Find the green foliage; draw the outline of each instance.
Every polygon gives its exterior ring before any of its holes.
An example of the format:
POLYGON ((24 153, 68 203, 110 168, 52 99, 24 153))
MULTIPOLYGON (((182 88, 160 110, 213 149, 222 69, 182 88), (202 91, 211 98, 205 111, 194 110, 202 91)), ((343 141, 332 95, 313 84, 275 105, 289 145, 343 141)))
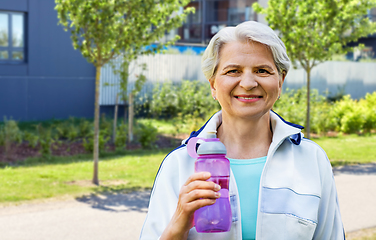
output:
MULTIPOLYGON (((164 1, 146 0, 117 1, 111 0, 55 0, 56 5, 55 7, 59 21, 66 31, 70 31, 73 47, 80 50, 81 54, 91 63, 96 67, 95 94, 95 103, 93 144, 94 170, 93 183, 98 184, 98 142, 100 137, 99 128, 99 93, 100 75, 101 67, 105 64, 123 54, 125 61, 129 63, 131 59, 141 54, 154 53, 162 48, 166 43, 160 43, 155 45, 155 47, 145 48, 160 40, 166 32, 181 25, 187 14, 193 10, 193 8, 188 8, 182 11, 178 11, 190 2, 189 0, 168 0, 164 1)), ((175 42, 176 38, 170 42, 175 42)))
POLYGON ((158 130, 149 122, 144 124, 140 123, 137 124, 135 132, 137 136, 139 142, 140 142, 143 149, 147 149, 147 148, 151 149, 155 147, 155 143, 157 139, 158 130))
POLYGON ((73 141, 80 135, 79 130, 76 125, 76 119, 72 117, 71 117, 67 120, 69 121, 58 122, 54 124, 54 128, 57 133, 57 138, 60 139, 68 139, 69 141, 73 141))
POLYGON ((56 5, 55 9, 58 13, 59 23, 64 26, 64 30, 70 30, 74 48, 79 49, 83 56, 96 66, 102 66, 110 60, 115 58, 124 52, 128 59, 134 59, 135 56, 145 53, 153 53, 156 49, 160 49, 164 44, 162 43, 151 49, 147 49, 144 47, 156 42, 164 36, 165 32, 180 26, 185 19, 187 14, 193 11, 193 8, 187 8, 180 14, 172 14, 180 11, 180 8, 188 4, 190 0, 169 0, 165 1, 145 0, 120 1, 104 0, 92 0, 88 1, 78 0, 55 0, 56 5))
POLYGON ((5 118, 4 116, 4 125, 0 127, 0 146, 3 145, 5 146, 5 154, 8 154, 11 149, 12 144, 15 143, 21 143, 22 141, 22 133, 19 129, 16 121, 12 120, 7 120, 6 116, 5 118))
POLYGON ((376 129, 376 92, 371 93, 373 94, 368 93, 366 94, 365 99, 361 99, 359 102, 362 107, 365 111, 365 121, 363 126, 363 130, 366 132, 370 132, 372 130, 376 129))
POLYGON ((36 148, 39 142, 39 136, 31 132, 26 131, 25 133, 24 131, 24 141, 25 139, 28 143, 28 146, 34 148, 36 148))
MULTIPOLYGON (((306 96, 307 94, 307 89, 304 87, 300 89, 285 89, 281 97, 274 105, 273 109, 285 119, 290 122, 304 126, 305 124, 305 111, 307 100, 306 96)), ((311 131, 318 133, 324 133, 330 130, 333 130, 333 125, 329 118, 327 117, 333 104, 327 102, 325 97, 318 93, 317 88, 310 92, 311 104, 311 131)))
POLYGON ((78 129, 73 125, 70 125, 69 131, 67 137, 67 138, 69 141, 73 141, 76 140, 77 136, 78 138, 79 133, 78 129))
MULTIPOLYGON (((87 136, 88 137, 83 139, 83 144, 82 142, 84 149, 88 152, 93 152, 94 148, 94 142, 93 134, 90 134, 87 136)), ((110 140, 110 136, 102 132, 100 132, 98 140, 98 148, 100 152, 105 150, 105 144, 110 140)))
MULTIPOLYGON (((368 93, 364 99, 356 100, 351 99, 350 95, 346 95, 342 99, 335 102, 330 101, 326 101, 324 96, 320 96, 317 90, 313 90, 311 94, 312 107, 311 116, 312 132, 320 134, 325 134, 330 131, 334 131, 346 133, 368 133, 376 129, 376 92, 368 93)), ((279 100, 275 103, 273 110, 274 110, 288 121, 304 126, 304 115, 303 113, 306 102, 305 94, 307 89, 303 88, 302 89, 294 90, 286 89, 279 100)))
POLYGON ((257 2, 253 6, 256 12, 266 14, 266 19, 271 28, 278 31, 283 42, 285 43, 289 57, 294 61, 298 61, 304 69, 311 68, 320 62, 331 59, 331 57, 337 54, 342 54, 351 50, 347 45, 351 42, 356 42, 359 38, 367 36, 376 32, 376 23, 371 21, 367 16, 368 10, 376 7, 376 0, 268 0, 268 8, 262 8, 257 2))
POLYGON ((207 116, 212 114, 220 109, 218 102, 213 100, 208 82, 194 81, 183 80, 180 84, 175 84, 168 82, 161 85, 156 85, 153 90, 153 96, 151 104, 151 111, 154 116, 165 118, 171 118, 179 116, 182 118, 207 118, 207 116))
POLYGON ((88 136, 93 130, 93 125, 90 121, 83 119, 81 119, 79 123, 78 130, 79 128, 79 133, 78 135, 79 137, 84 138, 88 136))
POLYGON ((62 123, 55 125, 55 129, 57 133, 57 136, 60 138, 68 138, 69 131, 70 129, 69 130, 70 126, 70 123, 69 122, 66 122, 62 123))
POLYGON ((350 95, 346 95, 341 101, 336 102, 331 112, 330 116, 335 122, 336 130, 346 133, 366 133, 376 129, 376 92, 371 93, 373 94, 367 93, 365 99, 360 99, 359 101, 351 99, 350 95))
POLYGON ((39 141, 41 149, 39 150, 43 157, 49 158, 51 154, 51 148, 52 144, 56 141, 53 138, 52 133, 50 128, 44 128, 40 123, 38 126, 37 124, 37 129, 39 136, 39 141))
POLYGON ((128 133, 128 125, 123 123, 121 123, 117 128, 115 140, 115 146, 118 148, 125 148, 126 146, 127 137, 128 133))
POLYGON ((103 113, 100 122, 100 130, 102 135, 106 137, 110 137, 112 134, 113 128, 113 124, 111 120, 111 119, 106 118, 106 115, 104 114, 103 113))
MULTIPOLYGON (((101 152, 105 150, 105 146, 108 142, 112 133, 112 124, 111 119, 106 118, 106 114, 102 114, 99 127, 100 127, 100 131, 98 141, 98 150, 101 152)), ((80 123, 80 135, 84 136, 82 140, 82 143, 84 147, 87 152, 93 152, 94 148, 94 132, 92 128, 92 123, 86 120, 82 120, 80 123)))
MULTIPOLYGON (((268 0, 268 8, 263 8, 257 2, 252 5, 256 12, 261 13, 266 15, 266 20, 271 28, 278 31, 280 36, 286 47, 287 52, 295 67, 301 66, 307 73, 307 98, 309 99, 310 83, 310 75, 312 68, 321 62, 329 60, 334 56, 338 54, 343 54, 353 49, 348 47, 349 43, 356 42, 359 38, 367 36, 376 32, 376 22, 371 21, 367 16, 368 10, 376 7, 376 0, 268 0)), ((308 99, 306 110, 306 125, 309 138, 310 130, 310 101, 308 99)), ((356 121, 354 118, 350 118, 356 121)))
POLYGON ((153 90, 153 96, 151 100, 151 112, 157 117, 172 118, 176 117, 179 110, 178 89, 177 85, 172 83, 173 82, 166 82, 162 84, 156 84, 153 90))

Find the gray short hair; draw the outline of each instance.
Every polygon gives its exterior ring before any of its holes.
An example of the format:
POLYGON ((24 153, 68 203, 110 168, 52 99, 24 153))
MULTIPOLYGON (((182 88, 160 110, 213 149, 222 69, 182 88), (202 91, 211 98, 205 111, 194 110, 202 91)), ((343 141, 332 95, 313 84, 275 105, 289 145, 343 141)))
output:
POLYGON ((234 41, 251 41, 258 42, 267 46, 271 51, 276 66, 280 75, 286 75, 290 67, 291 63, 286 51, 285 45, 272 29, 266 25, 253 21, 246 21, 234 27, 226 27, 220 30, 210 41, 202 57, 202 70, 206 78, 209 80, 215 75, 217 67, 219 63, 219 53, 224 44, 234 41))

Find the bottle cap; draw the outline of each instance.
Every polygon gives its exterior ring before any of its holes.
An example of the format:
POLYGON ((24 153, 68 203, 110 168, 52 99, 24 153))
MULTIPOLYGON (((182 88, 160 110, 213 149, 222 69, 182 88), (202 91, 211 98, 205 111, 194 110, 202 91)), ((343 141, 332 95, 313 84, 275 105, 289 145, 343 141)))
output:
POLYGON ((210 139, 210 141, 206 141, 201 144, 198 149, 197 152, 198 155, 218 154, 225 154, 228 152, 227 151, 223 143, 218 139, 216 135, 216 131, 211 131, 207 132, 207 139, 210 139))

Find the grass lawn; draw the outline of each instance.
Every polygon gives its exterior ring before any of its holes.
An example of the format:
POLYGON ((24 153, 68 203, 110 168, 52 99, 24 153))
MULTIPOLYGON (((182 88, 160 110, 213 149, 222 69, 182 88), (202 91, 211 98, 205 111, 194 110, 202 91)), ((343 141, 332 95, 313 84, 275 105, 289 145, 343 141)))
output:
MULTIPOLYGON (((50 160, 30 159, 22 165, 14 167, 6 167, 0 168, 0 205, 38 199, 57 198, 67 196, 82 196, 83 194, 110 191, 119 191, 124 192, 148 188, 152 187, 154 179, 160 165, 166 154, 172 149, 165 149, 163 150, 140 150, 105 154, 100 158, 99 167, 99 172, 100 186, 91 184, 93 169, 92 155, 88 154, 83 156, 65 157, 54 157, 50 160)), ((364 136, 349 135, 347 136, 318 138, 313 140, 319 144, 327 153, 333 165, 335 166, 347 164, 376 162, 376 135, 364 136)))
POLYGON ((88 155, 78 160, 71 157, 57 157, 53 159, 55 163, 38 163, 24 166, 0 168, 0 204, 30 200, 52 198, 67 196, 79 196, 87 193, 109 191, 130 191, 140 189, 151 188, 159 166, 164 157, 169 150, 154 150, 152 151, 138 151, 123 153, 123 156, 114 156, 100 159, 99 166, 99 172, 100 186, 91 184, 93 169, 93 165, 92 158, 88 155))
POLYGON ((343 165, 350 164, 365 163, 376 162, 376 135, 365 136, 349 135, 334 137, 324 137, 313 140, 323 148, 326 152, 333 166, 343 165))
POLYGON ((376 240, 376 228, 368 228, 370 229, 365 229, 355 232, 353 232, 346 234, 346 239, 349 240, 376 240))

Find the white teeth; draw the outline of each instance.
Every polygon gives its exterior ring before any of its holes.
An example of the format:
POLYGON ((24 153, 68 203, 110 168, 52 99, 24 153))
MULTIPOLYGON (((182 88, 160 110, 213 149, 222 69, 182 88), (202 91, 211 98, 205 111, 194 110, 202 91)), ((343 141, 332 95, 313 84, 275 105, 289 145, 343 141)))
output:
POLYGON ((240 99, 241 99, 249 100, 254 99, 259 97, 237 97, 240 99))

